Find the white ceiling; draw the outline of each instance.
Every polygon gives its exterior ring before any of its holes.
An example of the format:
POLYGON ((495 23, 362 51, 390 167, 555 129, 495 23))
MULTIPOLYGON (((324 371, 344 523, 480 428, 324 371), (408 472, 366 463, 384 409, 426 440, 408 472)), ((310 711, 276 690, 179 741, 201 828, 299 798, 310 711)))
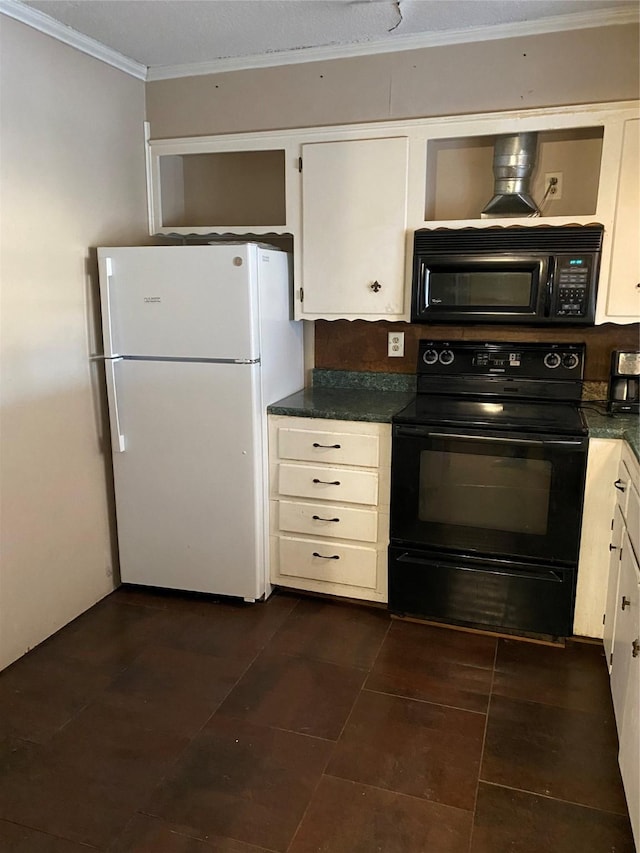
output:
POLYGON ((22 10, 31 24, 73 43, 74 32, 82 35, 85 45, 92 40, 143 67, 151 79, 217 70, 349 55, 488 38, 618 22, 638 18, 639 0, 23 0, 0 0, 0 10, 19 18, 22 10))

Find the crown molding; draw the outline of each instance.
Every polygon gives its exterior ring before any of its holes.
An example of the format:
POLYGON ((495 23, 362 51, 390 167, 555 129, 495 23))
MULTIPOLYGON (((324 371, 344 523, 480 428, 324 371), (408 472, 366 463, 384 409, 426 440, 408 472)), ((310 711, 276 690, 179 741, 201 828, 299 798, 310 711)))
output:
POLYGON ((423 48, 501 39, 607 26, 636 24, 640 19, 640 8, 603 10, 551 17, 534 21, 429 33, 403 35, 395 33, 385 38, 345 45, 336 45, 271 52, 252 56, 234 57, 198 63, 148 67, 57 21, 40 11, 15 0, 0 0, 0 12, 143 81, 152 81, 296 64, 412 50, 423 48))
POLYGON ((147 67, 129 58, 93 39, 55 20, 41 11, 25 5, 17 0, 0 0, 0 13, 19 21, 84 53, 108 64, 138 79, 146 81, 147 77, 147 67))
POLYGON ((431 47, 543 34, 554 32, 638 23, 640 19, 640 9, 603 10, 545 18, 540 20, 432 33, 401 35, 396 33, 386 38, 346 45, 333 45, 276 52, 252 56, 235 57, 207 62, 167 66, 153 66, 148 69, 147 80, 151 81, 245 70, 346 58, 383 53, 389 53, 431 47))

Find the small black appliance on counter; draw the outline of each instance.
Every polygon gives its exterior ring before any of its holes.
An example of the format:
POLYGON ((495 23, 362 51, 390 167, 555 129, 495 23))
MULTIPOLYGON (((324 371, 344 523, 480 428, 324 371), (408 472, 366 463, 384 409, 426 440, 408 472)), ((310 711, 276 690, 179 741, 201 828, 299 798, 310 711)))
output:
POLYGON ((640 351, 624 351, 616 350, 612 352, 609 388, 608 411, 613 412, 640 413, 640 351))

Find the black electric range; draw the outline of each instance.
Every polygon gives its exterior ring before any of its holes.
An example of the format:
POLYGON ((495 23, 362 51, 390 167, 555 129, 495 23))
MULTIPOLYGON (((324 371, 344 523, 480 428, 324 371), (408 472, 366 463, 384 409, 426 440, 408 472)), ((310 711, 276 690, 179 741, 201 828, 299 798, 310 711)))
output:
POLYGON ((587 453, 587 429, 579 406, 585 357, 585 345, 422 340, 419 344, 416 398, 393 418, 390 550, 389 555, 389 607, 395 613, 471 627, 538 636, 567 636, 572 628, 587 453))

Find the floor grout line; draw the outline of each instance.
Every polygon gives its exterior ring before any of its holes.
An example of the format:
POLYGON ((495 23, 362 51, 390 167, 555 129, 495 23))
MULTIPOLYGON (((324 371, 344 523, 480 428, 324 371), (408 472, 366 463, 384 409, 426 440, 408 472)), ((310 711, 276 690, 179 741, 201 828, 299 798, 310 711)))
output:
POLYGON ((476 784, 476 789, 472 813, 473 817, 471 827, 469 842, 469 853, 472 853, 477 814, 477 809, 479 792, 481 775, 490 717, 491 703, 496 672, 496 668, 500 639, 497 639, 495 647, 491 682, 489 686, 489 692, 483 737, 480 754, 478 769, 478 778, 476 784))

